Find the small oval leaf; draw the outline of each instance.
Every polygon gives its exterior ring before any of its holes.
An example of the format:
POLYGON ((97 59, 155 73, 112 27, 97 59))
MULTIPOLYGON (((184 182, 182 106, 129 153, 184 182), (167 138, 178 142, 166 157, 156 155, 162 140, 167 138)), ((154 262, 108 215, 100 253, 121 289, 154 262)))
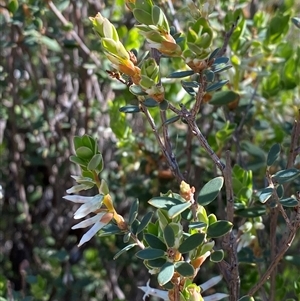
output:
POLYGON ((140 110, 139 106, 133 105, 126 105, 128 106, 124 106, 119 109, 120 112, 129 113, 135 113, 140 112, 140 110))
POLYGON ((154 249, 160 249, 164 251, 168 250, 167 249, 167 246, 165 244, 161 239, 154 235, 149 233, 146 233, 144 236, 144 238, 150 247, 154 249))
POLYGON ((298 205, 298 201, 294 198, 290 197, 289 198, 285 198, 280 200, 280 203, 283 205, 281 206, 288 207, 294 207, 298 205))
POLYGON ((173 263, 169 262, 166 262, 161 268, 161 270, 158 275, 157 279, 159 284, 160 285, 162 286, 171 280, 173 276, 174 272, 174 267, 173 263))
POLYGON ((130 208, 128 222, 129 226, 130 225, 134 222, 137 216, 138 212, 139 202, 137 198, 132 204, 130 208))
POLYGON ((209 204, 213 201, 214 201, 217 196, 219 193, 222 187, 224 182, 224 178, 222 177, 216 177, 205 184, 201 190, 197 199, 198 204, 205 206, 209 204))
POLYGON ((219 91, 215 93, 214 94, 212 98, 209 102, 210 104, 215 105, 225 105, 230 103, 240 98, 240 95, 237 93, 233 91, 219 91))
POLYGON ((261 203, 264 203, 272 196, 274 189, 270 187, 267 187, 261 190, 259 195, 259 199, 261 203))
POLYGON ((167 78, 182 78, 190 76, 194 74, 194 71, 192 70, 185 70, 187 71, 182 71, 174 72, 167 76, 167 78))
POLYGON ((147 212, 147 213, 142 219, 139 226, 138 225, 137 234, 144 230, 147 226, 151 220, 153 215, 153 212, 147 212))
POLYGON ((214 83, 210 85, 206 88, 206 92, 211 92, 217 90, 221 88, 230 81, 226 80, 221 80, 221 81, 214 83))
POLYGON ((222 250, 217 250, 213 252, 210 256, 210 260, 213 262, 221 262, 223 260, 224 256, 224 251, 222 250))
POLYGON ((150 260, 160 258, 165 256, 165 252, 163 250, 159 249, 146 248, 146 249, 141 250, 136 253, 136 256, 141 259, 146 260, 150 260))
POLYGON ((102 163, 103 159, 101 154, 95 154, 90 161, 87 166, 87 169, 91 171, 93 171, 97 169, 101 163, 102 163))
POLYGON ((176 205, 172 207, 168 210, 168 215, 170 218, 174 218, 190 207, 192 204, 189 202, 184 202, 186 203, 182 203, 178 205, 176 205))
POLYGON ((297 178, 300 174, 300 170, 299 170, 295 168, 291 168, 291 169, 282 170, 273 175, 273 177, 272 178, 276 180, 279 184, 283 184, 291 181, 297 178))
POLYGON ((194 275, 195 271, 192 265, 184 261, 180 261, 175 263, 175 268, 176 272, 178 272, 181 276, 185 277, 189 277, 194 275))
POLYGON ((270 166, 279 158, 280 154, 280 144, 277 143, 273 145, 270 150, 267 157, 267 165, 270 166))
POLYGON ((79 157, 81 159, 91 159, 93 156, 93 151, 89 148, 85 146, 82 146, 76 149, 76 153, 77 157, 79 157))
POLYGON ((229 232, 232 228, 232 223, 225 220, 220 220, 210 225, 209 226, 207 230, 207 235, 210 237, 215 238, 220 237, 224 235, 229 232))
POLYGON ((115 255, 113 258, 114 260, 116 259, 121 255, 131 249, 135 246, 137 245, 137 243, 133 243, 131 244, 126 246, 116 254, 115 255))
POLYGON ((203 243, 205 236, 205 234, 203 233, 195 233, 184 240, 178 249, 179 252, 183 254, 186 253, 187 253, 193 250, 203 243))
POLYGON ((156 208, 161 209, 166 209, 171 208, 169 207, 176 205, 181 204, 183 203, 179 200, 174 198, 168 197, 154 197, 148 201, 148 203, 156 208))
POLYGON ((164 229, 163 233, 164 237, 164 239, 166 243, 169 248, 173 247, 175 243, 175 235, 173 229, 170 225, 167 225, 164 229))
POLYGON ((263 207, 258 207, 257 205, 257 207, 241 209, 235 211, 236 215, 243 217, 252 217, 250 218, 262 216, 266 214, 266 209, 263 207))

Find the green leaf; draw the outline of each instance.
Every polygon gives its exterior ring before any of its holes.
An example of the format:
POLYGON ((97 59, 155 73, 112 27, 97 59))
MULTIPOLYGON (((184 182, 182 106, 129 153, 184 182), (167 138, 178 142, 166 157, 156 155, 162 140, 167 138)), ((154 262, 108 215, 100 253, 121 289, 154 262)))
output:
POLYGON ((163 22, 164 18, 162 10, 157 6, 155 4, 152 8, 152 24, 156 26, 161 26, 163 22))
POLYGON ((164 228, 163 233, 164 239, 166 243, 169 248, 173 247, 175 243, 175 235, 173 229, 170 225, 168 225, 164 228))
POLYGON ((74 163, 84 167, 88 166, 87 165, 87 161, 84 160, 76 156, 72 155, 73 156, 70 156, 69 160, 74 163))
POLYGON ((252 218, 262 216, 266 214, 266 210, 265 207, 261 207, 257 206, 257 207, 242 209, 237 210, 236 209, 235 214, 242 217, 248 217, 252 218))
POLYGON ((135 113, 140 112, 140 110, 139 106, 133 105, 127 105, 122 107, 118 110, 121 112, 128 113, 135 113))
POLYGON ((120 234, 122 233, 122 231, 117 225, 113 224, 109 224, 105 226, 101 229, 101 231, 98 235, 101 237, 120 234))
POLYGON ((156 258, 158 259, 150 260, 149 260, 145 263, 148 263, 146 264, 153 268, 161 268, 166 262, 166 258, 156 258))
POLYGON ((224 251, 222 250, 217 250, 213 252, 212 253, 210 256, 210 260, 213 262, 221 262, 223 260, 224 256, 224 251))
POLYGON ((133 243, 131 244, 126 246, 116 254, 115 255, 113 258, 114 260, 116 259, 121 255, 131 249, 135 246, 137 245, 137 243, 133 243))
POLYGON ((208 59, 208 61, 209 61, 215 58, 219 52, 220 50, 220 48, 216 48, 210 55, 208 59))
POLYGON ((130 239, 131 235, 131 232, 126 232, 128 233, 125 233, 123 237, 123 241, 124 243, 128 243, 130 239))
POLYGON ((168 197, 154 197, 149 200, 148 203, 156 208, 161 209, 168 209, 172 206, 180 204, 182 204, 183 203, 179 200, 174 198, 168 197))
POLYGON ((184 202, 186 203, 182 203, 178 205, 172 206, 168 211, 168 215, 170 218, 174 218, 190 207, 191 207, 192 204, 189 202, 184 202))
POLYGON ((230 103, 240 98, 240 95, 237 93, 233 91, 219 91, 215 93, 214 94, 212 98, 209 102, 210 104, 215 105, 225 105, 230 103))
POLYGON ((56 52, 62 52, 62 48, 61 47, 57 41, 46 36, 40 36, 39 40, 38 38, 39 43, 44 45, 50 50, 56 52))
POLYGON ((190 76, 194 74, 194 71, 192 70, 188 70, 184 71, 180 71, 174 72, 167 76, 167 78, 182 78, 190 76))
POLYGON ((187 253, 193 250, 203 243, 205 236, 205 234, 203 233, 195 233, 184 240, 178 249, 179 252, 183 254, 186 253, 187 253))
POLYGON ((152 25, 153 23, 152 17, 151 14, 142 9, 136 8, 132 11, 135 18, 139 23, 147 25, 152 25))
POLYGON ((103 159, 101 154, 95 154, 90 161, 87 166, 87 169, 91 171, 96 170, 97 170, 98 174, 102 169, 102 165, 103 159))
POLYGON ((220 220, 210 225, 209 226, 207 230, 207 235, 210 237, 215 238, 220 237, 224 235, 229 232, 232 228, 232 223, 225 220, 220 220))
POLYGON ((201 190, 197 199, 198 204, 205 206, 209 204, 213 201, 214 201, 217 196, 219 193, 222 187, 224 182, 224 178, 220 176, 221 177, 217 177, 211 180, 207 183, 204 186, 201 190))
POLYGON ((248 141, 242 141, 240 144, 242 149, 243 149, 249 153, 251 155, 258 158, 265 160, 265 153, 262 149, 257 146, 253 144, 248 141))
POLYGON ((90 159, 92 158, 94 154, 92 150, 89 148, 85 146, 82 146, 76 149, 76 153, 77 157, 79 157, 81 159, 90 159))
POLYGON ((175 116, 167 120, 162 124, 164 125, 168 125, 173 123, 179 120, 180 118, 180 116, 175 116))
POLYGON ((151 248, 156 249, 160 249, 164 251, 168 250, 167 249, 167 246, 165 244, 161 239, 154 235, 149 233, 144 234, 144 236, 145 240, 151 248))
POLYGON ((146 249, 141 250, 136 253, 136 256, 141 259, 146 260, 150 260, 160 258, 165 256, 165 252, 163 250, 159 249, 146 248, 146 249))
POLYGON ((300 28, 300 18, 296 17, 294 17, 291 19, 293 24, 297 27, 300 28))
POLYGON ((152 98, 147 98, 147 100, 146 98, 144 102, 143 100, 143 104, 147 107, 154 107, 158 106, 158 102, 156 101, 152 98))
POLYGON ((273 145, 270 150, 267 157, 267 165, 270 166, 279 158, 280 154, 280 145, 277 143, 273 145))
POLYGON ((138 212, 139 202, 137 198, 132 204, 130 208, 128 222, 129 226, 130 225, 134 222, 138 214, 138 212))
POLYGON ((272 177, 277 183, 282 184, 289 182, 297 178, 300 174, 300 170, 299 170, 295 168, 291 168, 291 169, 282 170, 273 175, 272 177))
POLYGON ((130 85, 129 91, 133 94, 139 96, 144 96, 148 94, 139 86, 137 85, 132 85, 131 87, 130 85))
POLYGON ((280 202, 282 205, 282 206, 287 207, 294 207, 298 205, 298 201, 294 198, 290 197, 289 198, 281 199, 280 202))
POLYGON ((274 191, 274 189, 270 187, 267 187, 261 190, 259 195, 259 199, 261 203, 265 203, 272 195, 274 191))
POLYGON ((164 99, 163 101, 159 103, 159 106, 160 110, 165 111, 168 109, 169 105, 168 101, 164 99))
POLYGON ((137 234, 144 230, 147 226, 151 220, 153 215, 153 212, 147 212, 145 216, 142 219, 139 226, 138 225, 137 234))
POLYGON ((276 188, 277 194, 280 200, 284 195, 284 189, 283 185, 278 185, 276 188))
POLYGON ((189 277, 193 276, 195 272, 194 267, 190 264, 184 261, 178 261, 180 262, 176 262, 174 266, 175 266, 176 273, 177 271, 181 276, 185 277, 189 277))
POLYGON ((217 90, 221 88, 230 81, 226 80, 221 80, 221 81, 214 83, 210 85, 206 88, 206 92, 211 92, 217 90))
POLYGON ((161 268, 161 270, 158 275, 157 279, 159 284, 160 285, 162 286, 171 280, 173 276, 174 272, 174 267, 173 263, 169 262, 166 262, 161 268))
POLYGON ((207 225, 206 223, 202 222, 192 222, 190 223, 189 223, 188 227, 191 229, 201 229, 206 227, 207 225))

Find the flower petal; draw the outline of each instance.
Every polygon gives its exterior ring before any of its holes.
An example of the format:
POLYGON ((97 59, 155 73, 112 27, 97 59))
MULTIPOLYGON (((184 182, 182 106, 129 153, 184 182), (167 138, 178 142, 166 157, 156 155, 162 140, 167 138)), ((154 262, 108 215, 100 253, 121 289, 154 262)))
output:
POLYGON ((104 214, 105 216, 106 212, 101 212, 96 215, 81 222, 73 226, 72 229, 75 229, 88 227, 94 224, 99 221, 100 221, 104 214))
POLYGON ((64 196, 63 198, 69 201, 76 203, 84 203, 88 202, 94 198, 93 196, 90 197, 78 195, 66 195, 68 196, 64 196))
POLYGON ((98 209, 102 206, 103 195, 96 195, 96 196, 86 203, 80 206, 78 210, 74 213, 74 219, 79 219, 87 215, 92 212, 96 211, 98 209))
POLYGON ((93 227, 84 234, 79 243, 78 246, 79 247, 85 243, 86 242, 90 240, 98 231, 106 225, 106 223, 96 222, 93 227))

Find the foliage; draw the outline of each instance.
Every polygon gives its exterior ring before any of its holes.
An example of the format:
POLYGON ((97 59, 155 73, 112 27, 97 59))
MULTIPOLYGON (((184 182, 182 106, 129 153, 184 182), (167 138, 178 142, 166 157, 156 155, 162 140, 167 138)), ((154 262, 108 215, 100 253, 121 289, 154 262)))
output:
POLYGON ((299 279, 288 275, 295 275, 299 264, 299 183, 299 139, 300 135, 299 84, 300 80, 299 5, 287 0, 277 5, 262 1, 195 1, 165 2, 146 0, 110 2, 52 1, 13 1, 1 5, 2 49, 1 55, 0 84, 2 105, 0 109, 1 195, 1 243, 0 294, 6 300, 142 300, 143 293, 170 300, 221 300, 228 296, 229 300, 299 300, 299 279), (73 215, 75 219, 86 218, 74 226, 73 215), (154 275, 149 285, 147 271, 154 275), (63 197, 75 205, 61 201, 63 197))

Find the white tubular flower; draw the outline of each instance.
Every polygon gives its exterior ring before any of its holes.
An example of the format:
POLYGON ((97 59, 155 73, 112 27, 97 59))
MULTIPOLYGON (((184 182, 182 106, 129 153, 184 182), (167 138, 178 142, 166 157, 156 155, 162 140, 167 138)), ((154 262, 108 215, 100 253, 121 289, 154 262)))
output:
POLYGON ((83 205, 78 208, 74 215, 74 219, 79 219, 84 217, 89 214, 98 210, 102 205, 102 201, 104 197, 104 196, 99 194, 93 197, 88 197, 77 195, 68 196, 64 196, 65 199, 76 203, 83 203, 83 205))
POLYGON ((72 229, 85 228, 93 225, 83 236, 80 241, 78 246, 84 245, 83 244, 88 241, 101 229, 110 222, 113 217, 113 213, 106 210, 99 211, 100 207, 101 208, 104 196, 105 195, 99 194, 98 195, 91 197, 82 196, 78 195, 64 196, 64 199, 71 201, 75 203, 83 203, 74 214, 74 219, 79 219, 84 217, 93 212, 97 213, 96 215, 85 220, 73 226, 72 229))
POLYGON ((139 286, 138 288, 144 291, 143 301, 144 300, 146 300, 146 297, 150 296, 149 295, 157 297, 162 299, 166 301, 170 300, 169 299, 168 297, 168 293, 167 291, 151 288, 149 285, 150 281, 149 279, 146 285, 147 286, 139 286))
MULTIPOLYGON (((146 285, 147 286, 140 286, 139 289, 143 290, 145 294, 144 293, 143 300, 145 300, 149 295, 154 296, 160 298, 166 301, 169 301, 168 293, 167 291, 151 288, 149 285, 150 281, 149 279, 146 285)), ((222 278, 222 276, 217 276, 212 278, 206 282, 200 285, 201 291, 204 291, 210 288, 220 282, 222 278)), ((203 297, 203 301, 216 301, 221 300, 229 296, 227 295, 229 294, 220 293, 216 293, 209 296, 203 297)))
POLYGON ((81 222, 73 226, 72 229, 84 228, 93 225, 82 237, 78 245, 78 247, 79 247, 89 240, 100 230, 106 225, 108 224, 113 217, 113 213, 108 212, 104 211, 105 212, 101 212, 96 215, 81 222))

